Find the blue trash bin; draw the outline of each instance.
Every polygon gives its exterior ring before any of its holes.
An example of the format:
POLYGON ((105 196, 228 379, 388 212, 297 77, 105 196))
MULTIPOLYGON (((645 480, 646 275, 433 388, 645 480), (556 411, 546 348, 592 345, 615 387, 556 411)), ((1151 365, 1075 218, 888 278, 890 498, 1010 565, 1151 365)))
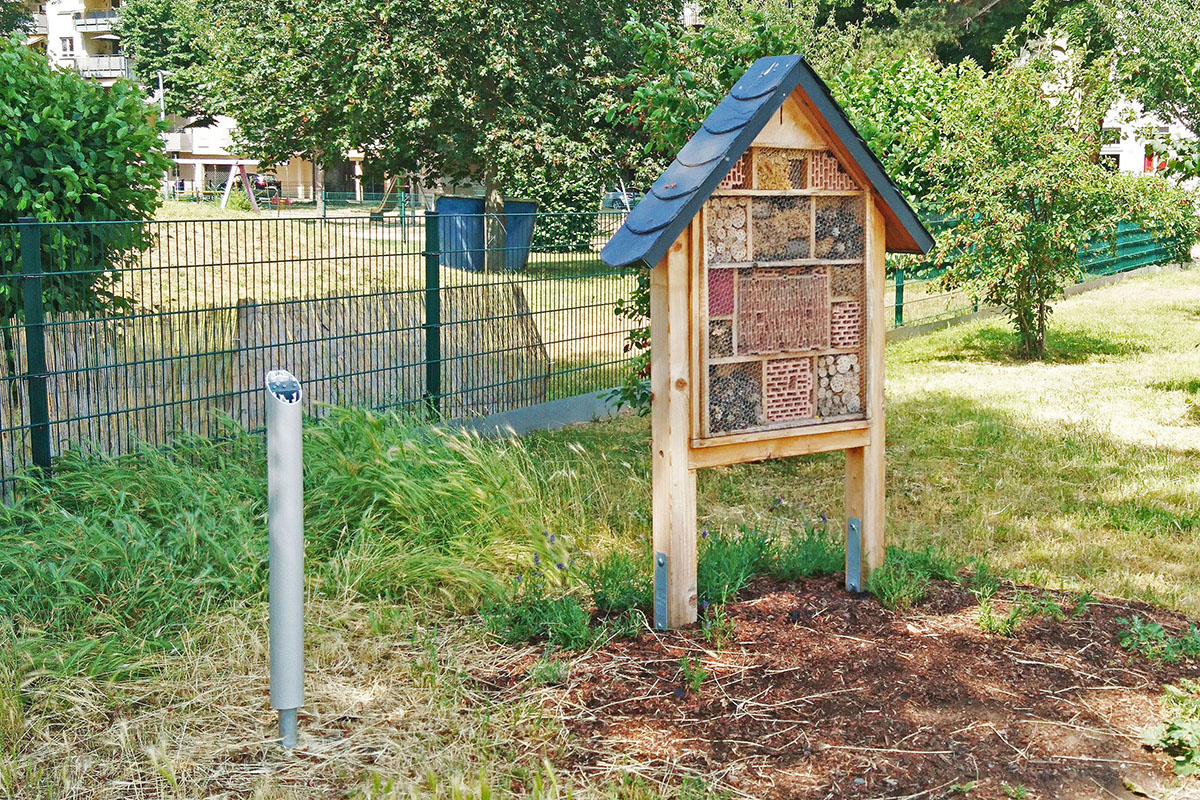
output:
MULTIPOLYGON (((439 229, 442 265, 474 272, 482 272, 485 266, 486 252, 486 234, 483 198, 445 195, 437 198, 436 209, 439 216, 439 229)), ((536 215, 536 202, 522 200, 505 200, 504 224, 506 232, 505 270, 521 272, 527 265, 536 215)))

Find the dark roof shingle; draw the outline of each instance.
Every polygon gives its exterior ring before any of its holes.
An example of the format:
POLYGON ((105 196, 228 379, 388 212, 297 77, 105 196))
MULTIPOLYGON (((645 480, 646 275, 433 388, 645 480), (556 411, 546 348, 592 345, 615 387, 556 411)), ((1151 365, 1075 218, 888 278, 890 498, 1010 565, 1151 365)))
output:
POLYGON ((623 266, 639 262, 651 266, 658 262, 739 158, 793 90, 799 86, 868 179, 908 241, 890 243, 889 250, 926 253, 934 241, 832 97, 830 91, 800 55, 760 58, 742 76, 721 103, 714 109, 614 235, 602 251, 601 258, 609 266, 623 266))

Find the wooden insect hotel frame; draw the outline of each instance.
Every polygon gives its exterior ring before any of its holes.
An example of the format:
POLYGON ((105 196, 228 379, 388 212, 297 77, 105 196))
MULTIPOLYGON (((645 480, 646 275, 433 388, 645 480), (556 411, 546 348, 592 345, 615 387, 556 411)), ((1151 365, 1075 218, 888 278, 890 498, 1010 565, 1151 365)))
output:
POLYGON ((838 450, 846 450, 847 587, 859 591, 869 570, 881 565, 884 555, 884 416, 883 389, 885 252, 927 252, 933 241, 820 80, 800 56, 757 60, 707 119, 605 247, 601 259, 613 266, 641 263, 651 269, 651 410, 655 626, 661 629, 689 624, 697 617, 696 469, 838 450))

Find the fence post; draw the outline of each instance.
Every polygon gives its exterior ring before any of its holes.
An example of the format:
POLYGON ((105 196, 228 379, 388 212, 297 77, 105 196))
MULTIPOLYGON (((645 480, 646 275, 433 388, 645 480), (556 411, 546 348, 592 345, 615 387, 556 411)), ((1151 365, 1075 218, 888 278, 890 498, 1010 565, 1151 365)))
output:
POLYGON ((426 212, 425 217, 425 374, 425 401, 433 416, 439 416, 441 409, 442 381, 440 275, 440 243, 439 220, 436 212, 426 212))
POLYGON ((45 340, 45 323, 42 285, 41 232, 37 222, 33 218, 23 217, 19 221, 25 340, 26 344, 26 387, 31 439, 32 462, 48 478, 51 473, 51 447, 45 340))
POLYGON ((904 272, 902 268, 896 271, 895 280, 895 327, 901 327, 903 324, 903 311, 904 272))

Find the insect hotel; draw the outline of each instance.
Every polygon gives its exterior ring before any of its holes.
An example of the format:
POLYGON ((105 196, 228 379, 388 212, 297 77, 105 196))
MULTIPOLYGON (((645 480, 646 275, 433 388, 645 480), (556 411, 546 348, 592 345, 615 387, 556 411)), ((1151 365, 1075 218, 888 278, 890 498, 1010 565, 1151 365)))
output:
POLYGON ((817 76, 801 56, 783 56, 757 60, 683 148, 603 250, 601 257, 610 266, 641 264, 650 268, 655 626, 661 629, 689 624, 697 619, 696 469, 838 450, 846 450, 847 587, 860 591, 864 575, 884 559, 884 416, 883 389, 885 252, 926 253, 933 240, 817 76))

